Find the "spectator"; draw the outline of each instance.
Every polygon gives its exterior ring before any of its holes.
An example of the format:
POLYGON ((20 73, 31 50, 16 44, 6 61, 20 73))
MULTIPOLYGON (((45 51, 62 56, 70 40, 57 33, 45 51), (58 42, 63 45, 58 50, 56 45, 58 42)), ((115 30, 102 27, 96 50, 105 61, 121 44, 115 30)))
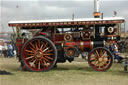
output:
POLYGON ((13 47, 10 43, 8 46, 8 57, 13 57, 14 56, 13 47))
POLYGON ((4 46, 0 45, 0 56, 2 56, 3 52, 3 47, 4 46))
POLYGON ((125 72, 128 71, 128 62, 127 60, 124 64, 124 70, 125 72))
POLYGON ((119 55, 117 46, 115 44, 113 50, 114 58, 118 60, 118 63, 121 63, 121 60, 124 59, 124 58, 119 55))
POLYGON ((7 44, 4 44, 4 46, 3 53, 5 58, 9 57, 8 56, 8 49, 7 44))

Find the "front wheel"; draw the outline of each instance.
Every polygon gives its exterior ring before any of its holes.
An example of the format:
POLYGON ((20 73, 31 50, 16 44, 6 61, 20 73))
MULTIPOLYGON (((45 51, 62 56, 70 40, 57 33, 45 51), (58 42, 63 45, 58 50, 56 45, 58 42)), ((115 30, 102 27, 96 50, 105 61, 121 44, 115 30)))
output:
POLYGON ((39 36, 37 37, 35 37, 27 41, 23 46, 21 53, 21 61, 25 66, 27 70, 32 71, 40 72, 43 71, 47 71, 51 69, 54 65, 56 63, 57 57, 57 51, 55 46, 52 41, 45 37, 39 36))
POLYGON ((112 65, 113 60, 113 56, 110 51, 105 48, 101 47, 98 47, 94 49, 90 52, 88 59, 88 62, 89 64, 94 70, 99 71, 105 71, 109 69, 112 65))

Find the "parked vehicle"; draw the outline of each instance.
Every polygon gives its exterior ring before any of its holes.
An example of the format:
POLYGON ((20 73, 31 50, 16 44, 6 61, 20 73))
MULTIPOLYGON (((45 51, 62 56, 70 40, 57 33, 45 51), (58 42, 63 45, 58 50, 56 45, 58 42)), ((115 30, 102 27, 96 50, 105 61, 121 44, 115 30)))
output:
POLYGON ((43 71, 47 71, 51 69, 58 63, 63 63, 67 61, 71 62, 73 61, 75 57, 77 57, 85 52, 89 52, 88 58, 88 62, 91 68, 92 68, 97 71, 104 71, 108 70, 111 66, 112 65, 113 57, 112 53, 106 48, 105 47, 106 44, 110 45, 112 43, 117 43, 120 39, 121 29, 122 23, 123 25, 125 21, 124 18, 120 17, 112 17, 108 18, 100 17, 100 13, 97 11, 95 11, 94 16, 94 18, 86 19, 73 19, 47 20, 43 20, 23 21, 11 21, 7 24, 11 27, 16 29, 15 33, 16 35, 16 45, 18 49, 17 57, 18 57, 20 62, 21 62, 23 68, 25 68, 30 71, 36 71, 38 72, 43 71), (35 30, 40 29, 34 33, 33 32, 33 36, 27 37, 26 36, 27 34, 22 32, 22 30, 29 30, 31 29, 35 30))

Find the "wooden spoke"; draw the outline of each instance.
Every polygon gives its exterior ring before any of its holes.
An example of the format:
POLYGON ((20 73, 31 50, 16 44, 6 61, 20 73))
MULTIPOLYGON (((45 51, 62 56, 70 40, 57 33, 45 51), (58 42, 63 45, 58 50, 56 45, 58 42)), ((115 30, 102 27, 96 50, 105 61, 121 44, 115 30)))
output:
POLYGON ((45 49, 48 44, 47 41, 46 43, 42 49, 42 50, 45 49))
POLYGON ((92 54, 91 58, 92 57, 96 58, 97 56, 95 54, 92 54))
POLYGON ((26 59, 27 60, 33 58, 35 56, 31 56, 24 59, 26 59))
POLYGON ((103 57, 106 53, 106 51, 105 51, 101 57, 103 57))
POLYGON ((53 58, 46 56, 44 57, 51 60, 53 60, 53 58))
POLYGON ((40 48, 41 51, 44 45, 43 42, 40 48))
POLYGON ((50 54, 46 53, 48 54, 44 54, 42 55, 47 56, 54 55, 52 54, 48 53, 50 54))
POLYGON ((39 62, 41 63, 39 64, 44 65, 44 62, 42 61, 39 62))
POLYGON ((100 56, 102 56, 102 50, 100 48, 100 56))
POLYGON ((45 60, 43 60, 45 66, 47 67, 48 66, 45 60))
POLYGON ((98 66, 99 66, 99 62, 95 65, 98 66))
POLYGON ((35 59, 31 64, 32 67, 36 61, 35 59))
POLYGON ((40 60, 38 64, 38 69, 40 69, 40 60))
POLYGON ((49 62, 49 60, 47 58, 43 57, 42 56, 43 59, 49 62))
POLYGON ((94 65, 96 65, 97 61, 95 59, 94 65))
POLYGON ((96 61, 96 60, 95 56, 94 58, 91 58, 90 61, 92 62, 96 61))
POLYGON ((28 52, 33 53, 33 51, 25 49, 27 50, 24 51, 28 52))
POLYGON ((25 54, 28 55, 33 56, 35 54, 31 53, 27 53, 29 54, 25 54))
POLYGON ((96 54, 97 54, 99 58, 100 56, 97 50, 96 49, 96 54))
POLYGON ((38 46, 36 42, 35 46, 36 44, 36 49, 38 49, 38 46))
POLYGON ((38 40, 38 43, 40 49, 40 40, 38 40))
POLYGON ((96 59, 91 59, 91 62, 94 62, 95 60, 96 59))
POLYGON ((45 51, 45 53, 48 53, 54 51, 52 50, 49 50, 45 51))
POLYGON ((44 49, 43 52, 47 51, 49 48, 48 47, 44 49))
POLYGON ((31 46, 30 48, 34 53, 35 51, 31 46))
POLYGON ((34 45, 31 43, 29 44, 35 49, 36 49, 34 45))

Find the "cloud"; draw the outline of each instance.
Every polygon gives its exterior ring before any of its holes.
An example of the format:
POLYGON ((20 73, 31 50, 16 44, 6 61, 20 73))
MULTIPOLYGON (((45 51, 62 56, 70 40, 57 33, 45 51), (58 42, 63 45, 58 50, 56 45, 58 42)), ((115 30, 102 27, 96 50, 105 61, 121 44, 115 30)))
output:
MULTIPOLYGON (((74 13, 75 14, 75 18, 86 18, 93 17, 93 0, 59 0, 25 0, 2 0, 1 3, 1 19, 0 23, 2 23, 4 27, 4 30, 1 30, 1 27, 0 30, 1 31, 11 31, 11 30, 8 26, 8 22, 11 20, 26 20, 49 19, 55 19, 68 18, 72 18, 72 14, 74 13)), ((128 0, 116 0, 112 1, 114 0, 105 1, 107 0, 103 0, 101 1, 100 2, 100 11, 104 13, 104 17, 109 17, 113 16, 113 12, 114 10, 117 11, 117 15, 125 17, 128 22, 128 10, 127 12, 128 6, 128 0)))

